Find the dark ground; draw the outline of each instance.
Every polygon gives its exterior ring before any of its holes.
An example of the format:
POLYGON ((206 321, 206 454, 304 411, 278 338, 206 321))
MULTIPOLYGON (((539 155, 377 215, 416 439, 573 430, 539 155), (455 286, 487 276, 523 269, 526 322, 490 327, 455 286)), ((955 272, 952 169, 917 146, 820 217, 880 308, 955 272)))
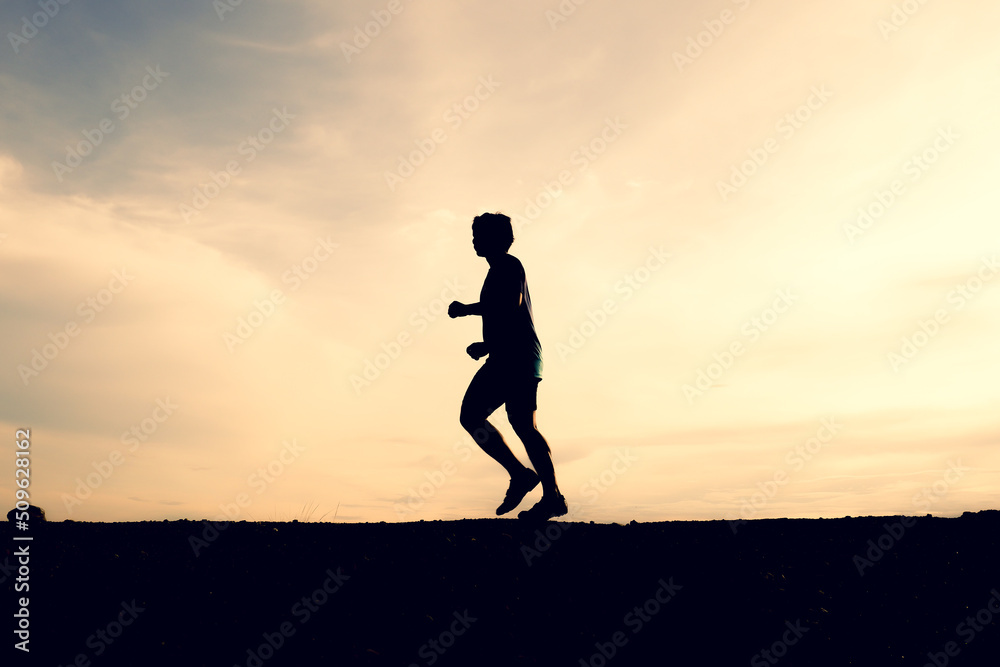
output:
MULTIPOLYGON (((989 609, 995 591, 1000 591, 1000 512, 988 511, 952 519, 880 517, 816 520, 760 520, 743 523, 734 534, 728 521, 613 524, 549 523, 547 537, 510 519, 389 524, 230 523, 212 538, 204 522, 50 523, 31 531, 31 663, 11 648, 17 562, 9 525, 0 533, 7 560, 0 571, 9 601, 4 609, 7 664, 84 665, 400 665, 882 665, 1000 665, 1000 614, 989 609), (205 538, 196 557, 190 537, 205 538)), ((991 604, 1000 613, 999 592, 991 604)))

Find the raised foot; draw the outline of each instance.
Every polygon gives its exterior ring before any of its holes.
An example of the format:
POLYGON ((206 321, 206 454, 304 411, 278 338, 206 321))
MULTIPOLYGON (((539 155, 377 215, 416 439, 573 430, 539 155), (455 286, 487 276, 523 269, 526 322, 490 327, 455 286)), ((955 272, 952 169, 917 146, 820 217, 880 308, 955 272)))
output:
POLYGON ((508 513, 519 505, 525 496, 539 484, 539 479, 537 475, 534 471, 527 469, 524 475, 516 479, 512 478, 510 484, 503 501, 496 511, 498 516, 508 513))

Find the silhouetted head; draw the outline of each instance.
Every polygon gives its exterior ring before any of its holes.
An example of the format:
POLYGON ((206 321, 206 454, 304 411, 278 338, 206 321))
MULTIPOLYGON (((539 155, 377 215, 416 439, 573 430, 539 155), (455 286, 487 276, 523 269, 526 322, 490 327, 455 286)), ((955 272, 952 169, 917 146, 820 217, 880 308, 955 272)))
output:
POLYGON ((478 256, 485 257, 490 257, 502 255, 508 251, 513 242, 513 231, 510 217, 501 213, 484 213, 475 217, 472 224, 473 240, 473 246, 478 256))

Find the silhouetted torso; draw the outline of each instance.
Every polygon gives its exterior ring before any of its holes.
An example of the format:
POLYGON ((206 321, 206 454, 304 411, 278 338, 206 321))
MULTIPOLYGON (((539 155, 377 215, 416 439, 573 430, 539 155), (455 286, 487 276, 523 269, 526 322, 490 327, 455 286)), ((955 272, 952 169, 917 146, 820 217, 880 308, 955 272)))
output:
POLYGON ((526 276, 521 262, 514 256, 506 254, 494 261, 486 277, 481 291, 480 302, 483 308, 483 339, 489 350, 489 359, 496 363, 502 363, 515 372, 523 372, 541 378, 542 362, 541 345, 535 330, 526 276))

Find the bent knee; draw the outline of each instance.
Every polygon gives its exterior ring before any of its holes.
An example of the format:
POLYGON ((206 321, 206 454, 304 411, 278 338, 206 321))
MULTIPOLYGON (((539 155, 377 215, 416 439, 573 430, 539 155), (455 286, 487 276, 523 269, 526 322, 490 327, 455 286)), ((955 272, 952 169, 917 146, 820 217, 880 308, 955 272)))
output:
POLYGON ((515 433, 520 437, 537 432, 537 428, 533 417, 529 416, 522 416, 514 417, 508 414, 508 420, 515 433))

